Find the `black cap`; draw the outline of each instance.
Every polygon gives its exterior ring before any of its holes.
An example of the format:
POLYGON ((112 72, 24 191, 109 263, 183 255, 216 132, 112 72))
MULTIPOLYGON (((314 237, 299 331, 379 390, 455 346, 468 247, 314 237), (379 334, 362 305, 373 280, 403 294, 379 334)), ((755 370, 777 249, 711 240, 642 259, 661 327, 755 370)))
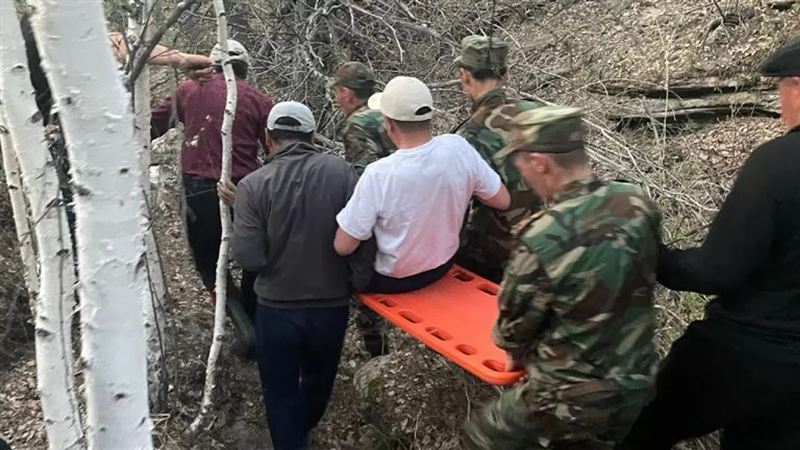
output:
POLYGON ((795 40, 777 50, 764 61, 761 66, 761 71, 764 76, 773 77, 800 77, 800 38, 795 40))

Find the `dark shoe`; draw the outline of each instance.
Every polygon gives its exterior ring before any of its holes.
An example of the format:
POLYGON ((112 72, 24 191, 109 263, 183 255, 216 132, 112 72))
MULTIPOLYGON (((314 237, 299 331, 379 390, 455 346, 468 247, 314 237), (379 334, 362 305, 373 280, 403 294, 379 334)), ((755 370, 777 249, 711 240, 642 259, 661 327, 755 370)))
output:
POLYGON ((385 355, 389 353, 388 343, 387 343, 384 335, 378 334, 365 334, 363 338, 365 347, 371 358, 385 355))

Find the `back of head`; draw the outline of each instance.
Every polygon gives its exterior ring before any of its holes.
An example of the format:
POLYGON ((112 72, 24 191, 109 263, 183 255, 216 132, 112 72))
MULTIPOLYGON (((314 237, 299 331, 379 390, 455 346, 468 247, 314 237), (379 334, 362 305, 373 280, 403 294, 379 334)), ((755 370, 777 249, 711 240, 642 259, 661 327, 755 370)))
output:
MULTIPOLYGON (((227 56, 229 57, 232 67, 236 76, 240 78, 246 78, 251 61, 248 50, 242 44, 235 40, 229 38, 228 43, 227 56)), ((209 56, 215 69, 220 72, 226 56, 218 42, 212 49, 209 56)))
POLYGON ((786 126, 791 129, 800 127, 800 39, 795 40, 777 50, 761 65, 761 71, 764 76, 779 78, 779 88, 781 100, 781 116, 786 126))
POLYGON ((507 71, 507 59, 509 48, 508 44, 501 38, 490 36, 471 35, 464 38, 461 44, 462 48, 460 54, 455 61, 456 66, 466 69, 479 81, 490 79, 499 79, 504 77, 507 71))
POLYGON ((268 138, 278 146, 288 142, 296 141, 308 143, 312 142, 316 126, 315 119, 310 109, 305 105, 301 103, 292 101, 281 102, 273 106, 268 117, 267 126, 268 138))
POLYGON ((351 89, 360 100, 365 101, 375 93, 375 79, 373 74, 369 67, 362 63, 353 61, 341 65, 337 70, 333 80, 330 85, 331 88, 340 87, 345 87, 351 89))
POLYGON ((381 111, 384 117, 396 124, 399 132, 405 134, 430 133, 432 129, 431 122, 433 111, 433 100, 429 88, 420 80, 412 77, 400 76, 389 81, 382 93, 374 94, 369 100, 369 108, 381 111))

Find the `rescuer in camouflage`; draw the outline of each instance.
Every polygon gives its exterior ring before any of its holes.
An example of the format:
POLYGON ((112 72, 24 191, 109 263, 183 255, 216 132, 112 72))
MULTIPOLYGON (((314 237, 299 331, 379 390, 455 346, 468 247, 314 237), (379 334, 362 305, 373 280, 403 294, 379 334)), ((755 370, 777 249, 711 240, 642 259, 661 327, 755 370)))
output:
MULTIPOLYGON (((339 67, 330 86, 334 90, 337 103, 346 116, 346 121, 341 133, 344 146, 344 158, 355 167, 357 174, 362 174, 367 165, 393 152, 396 148, 383 129, 383 118, 380 111, 370 110, 367 106, 367 100, 376 91, 374 76, 367 66, 358 62, 348 62, 339 67)), ((386 354, 388 350, 386 323, 379 315, 358 301, 354 301, 353 305, 356 312, 354 320, 363 337, 366 349, 372 357, 386 354)), ((362 249, 366 258, 370 260, 368 272, 371 276, 375 252, 369 252, 366 248, 375 246, 373 241, 362 249)), ((361 265, 350 263, 355 272, 361 265)), ((356 273, 353 278, 359 278, 356 273)))
POLYGON ((502 277, 503 268, 515 243, 511 232, 514 226, 539 208, 540 202, 532 190, 525 184, 516 168, 510 161, 496 162, 494 155, 506 145, 509 130, 508 125, 511 119, 519 113, 543 106, 535 102, 510 100, 503 87, 507 66, 508 44, 500 38, 473 35, 463 39, 461 55, 454 61, 459 70, 462 89, 473 101, 471 116, 459 125, 454 132, 468 140, 499 175, 511 194, 511 207, 506 211, 495 210, 479 202, 474 202, 465 226, 464 241, 458 257, 459 264, 498 283, 502 277))
POLYGON ((618 182, 604 183, 592 173, 584 147, 580 110, 572 108, 544 107, 518 114, 509 122, 509 145, 494 156, 499 165, 511 160, 526 181, 546 203, 543 210, 528 217, 516 230, 520 240, 507 267, 499 299, 500 313, 493 333, 497 345, 508 352, 507 369, 525 368, 526 378, 483 411, 467 425, 463 441, 466 449, 526 450, 551 448, 610 449, 622 439, 651 395, 657 357, 653 341, 655 324, 653 297, 660 233, 660 215, 655 204, 633 185, 618 182))
POLYGON ((382 125, 383 119, 380 111, 370 110, 367 106, 367 101, 371 95, 375 93, 375 82, 373 74, 366 65, 358 62, 348 62, 339 67, 331 86, 335 91, 336 100, 341 109, 347 116, 345 124, 342 130, 342 139, 344 146, 346 160, 355 166, 356 171, 360 175, 368 164, 388 155, 393 152, 396 148, 385 132, 382 125))

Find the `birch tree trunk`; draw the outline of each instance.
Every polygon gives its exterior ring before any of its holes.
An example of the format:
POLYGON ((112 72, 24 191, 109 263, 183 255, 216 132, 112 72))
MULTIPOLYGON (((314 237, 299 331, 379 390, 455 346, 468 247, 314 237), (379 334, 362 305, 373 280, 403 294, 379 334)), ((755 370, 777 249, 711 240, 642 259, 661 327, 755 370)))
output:
MULTIPOLYGON (((21 177, 15 149, 10 135, 8 123, 2 111, 2 101, 0 101, 0 148, 2 152, 4 173, 10 200, 17 238, 20 246, 19 250, 24 270, 25 281, 30 305, 35 316, 35 302, 38 295, 39 285, 37 264, 33 238, 33 234, 30 228, 27 206, 23 192, 21 177)), ((7 14, 4 10, 1 14, 7 14)))
POLYGON ((12 142, 4 156, 10 156, 12 147, 21 150, 17 153, 22 183, 30 203, 33 227, 38 247, 41 285, 38 289, 35 310, 37 381, 50 449, 82 449, 82 430, 74 383, 71 325, 74 306, 74 275, 70 241, 63 204, 60 196, 59 181, 55 172, 51 155, 45 144, 44 129, 33 97, 24 45, 13 2, 3 0, 0 5, 0 100, 12 142))
POLYGON ((53 0, 29 0, 36 9, 33 19, 34 32, 63 125, 76 193, 77 240, 81 305, 82 362, 87 402, 87 441, 90 449, 152 449, 152 444, 147 392, 147 367, 142 303, 149 298, 144 243, 141 178, 130 104, 108 42, 102 0, 63 1, 53 0))
MULTIPOLYGON (((207 363, 205 386, 200 411, 190 427, 189 436, 196 436, 212 405, 212 396, 216 383, 216 367, 224 332, 227 291, 227 276, 229 241, 229 235, 231 227, 230 207, 221 199, 219 203, 222 231, 221 242, 217 264, 215 287, 216 297, 214 330, 207 363)), ((221 181, 226 183, 231 181, 232 144, 232 129, 235 116, 237 96, 236 79, 233 70, 228 49, 227 26, 227 19, 223 0, 214 0, 214 6, 217 17, 218 44, 222 50, 223 58, 222 66, 226 84, 226 103, 221 131, 223 150, 221 173, 221 181)))
MULTIPOLYGON (((165 352, 166 342, 166 324, 164 308, 166 293, 166 285, 152 221, 153 201, 150 178, 150 120, 151 116, 150 99, 149 66, 145 65, 143 69, 136 78, 131 95, 134 117, 135 138, 138 145, 139 164, 141 177, 141 185, 145 199, 143 213, 147 221, 145 238, 146 260, 150 291, 150 297, 144 304, 144 315, 147 351, 148 373, 148 396, 151 409, 159 412, 166 404, 167 389, 165 352)), ((151 2, 147 0, 130 0, 129 4, 135 13, 129 16, 128 21, 127 39, 131 48, 128 53, 130 58, 148 58, 144 45, 150 37, 148 22, 150 16, 151 2), (135 47, 137 52, 131 52, 135 47)), ((132 68, 134 63, 127 66, 132 68)))

